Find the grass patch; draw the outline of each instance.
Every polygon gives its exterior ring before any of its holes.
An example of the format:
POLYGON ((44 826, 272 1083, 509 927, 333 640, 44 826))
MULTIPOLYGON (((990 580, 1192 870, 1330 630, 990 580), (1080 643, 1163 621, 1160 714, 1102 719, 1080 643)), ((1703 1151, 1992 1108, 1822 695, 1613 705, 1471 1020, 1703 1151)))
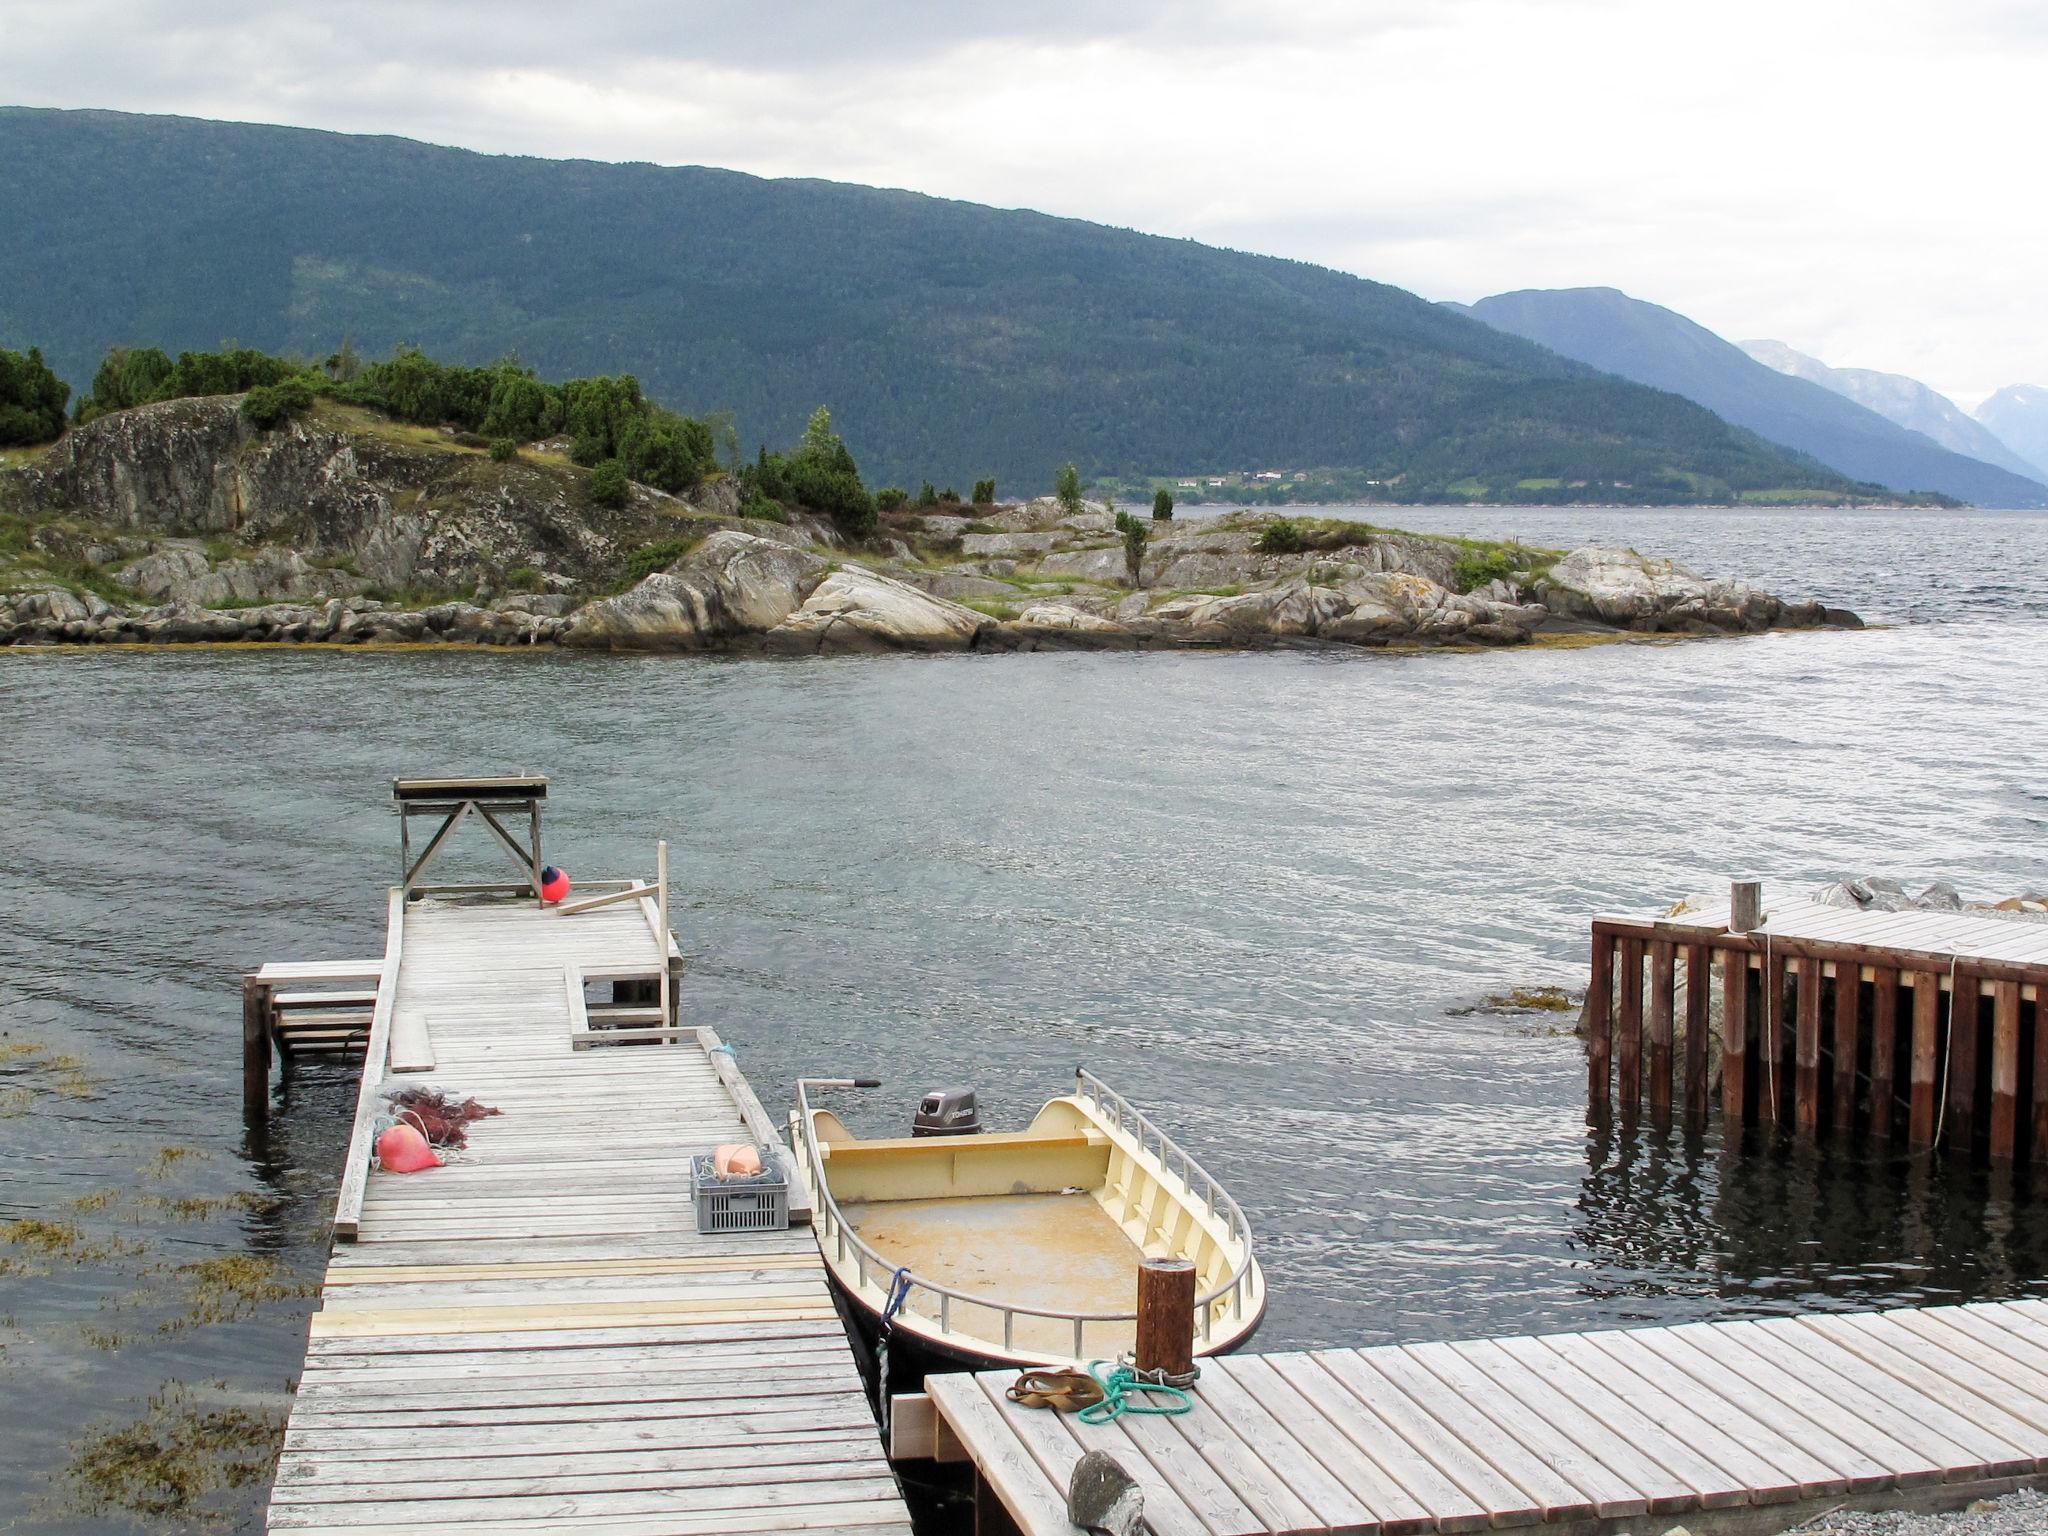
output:
POLYGON ((33 445, 13 445, 0 447, 0 469, 25 468, 38 462, 54 448, 59 440, 54 438, 51 442, 33 445))
POLYGON ((612 590, 622 591, 675 563, 705 536, 701 533, 670 536, 643 546, 628 555, 622 565, 620 577, 612 590))

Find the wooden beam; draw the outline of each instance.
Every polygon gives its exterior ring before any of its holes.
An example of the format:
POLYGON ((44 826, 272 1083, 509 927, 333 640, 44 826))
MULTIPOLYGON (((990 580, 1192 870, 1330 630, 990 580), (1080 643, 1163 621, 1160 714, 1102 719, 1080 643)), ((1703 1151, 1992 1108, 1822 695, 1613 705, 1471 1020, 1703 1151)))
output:
POLYGON ((334 1220, 336 1238, 353 1242, 357 1235, 368 1178, 376 1108, 384 1073, 402 958, 403 927, 407 900, 404 886, 391 889, 388 902, 387 941, 377 1002, 365 1050, 354 1118, 334 1220))
POLYGON ((627 888, 558 905, 555 910, 559 916, 567 916, 598 909, 610 905, 638 898, 653 891, 654 887, 645 883, 635 883, 627 888))
POLYGON ((1831 1126, 1838 1134, 1853 1133, 1857 1098, 1861 995, 1860 966, 1839 963, 1836 968, 1832 1042, 1833 1054, 1833 1101, 1831 1126))
POLYGON ((1643 968, 1645 940, 1626 936, 1619 946, 1620 1007, 1617 1056, 1618 1088, 1621 1109, 1625 1117, 1632 1119, 1639 1110, 1642 1072, 1641 1057, 1643 1021, 1643 968))
POLYGON ((1708 1083, 1711 969, 1711 953, 1704 944, 1686 945, 1686 1042, 1685 1046, 1686 1112, 1690 1119, 1703 1120, 1708 1108, 1708 1083))
MULTIPOLYGON (((1713 943, 1723 949, 1740 948, 1754 954, 1768 953, 1794 960, 1813 957, 1829 963, 1844 962, 1869 965, 1881 953, 1885 963, 1945 977, 1958 957, 1953 953, 1889 945, 1872 945, 1763 933, 1727 933, 1714 936, 1713 943)), ((2048 963, 1990 959, 1963 954, 1959 961, 1977 981, 2017 980, 2025 987, 2048 987, 2048 963)), ((1653 922, 1604 916, 1595 925, 1616 937, 1637 936, 1645 940, 1671 936, 1673 929, 1653 922)))
POLYGON ((1976 978, 1958 969, 1954 974, 1949 995, 1950 1011, 1944 1138, 1951 1149, 1967 1154, 1974 1142, 1977 1109, 1976 1092, 1980 1026, 1980 989, 1976 978))
POLYGON ((1611 1094, 1611 1033, 1614 981, 1614 953, 1616 941, 1596 924, 1591 938, 1591 974, 1587 999, 1588 1043, 1587 1048, 1589 1109, 1596 1114, 1604 1114, 1609 1107, 1611 1094))
POLYGON ((1991 1125, 1990 1154, 1995 1160, 2011 1161, 2016 1150, 2020 1030, 2020 989, 2016 982, 2002 981, 1994 984, 1991 1089, 1991 1125))
POLYGON ((1816 959, 1801 960, 1797 978, 1796 1001, 1795 1122, 1800 1131, 1811 1132, 1817 1125, 1819 1108, 1821 1001, 1822 965, 1816 959))
POLYGON ((256 975, 248 975, 243 980, 243 1106, 245 1122, 259 1125, 267 1119, 269 1104, 269 1081, 271 1065, 270 1022, 272 988, 256 975))
POLYGON ((1193 1260, 1177 1257, 1148 1257, 1141 1260, 1137 1275, 1135 1335, 1135 1368, 1141 1371, 1164 1371, 1169 1376, 1181 1376, 1193 1371, 1196 1272, 1193 1260))
POLYGON ((1722 1051, 1722 1106, 1724 1121, 1738 1126, 1747 1116, 1746 1093, 1746 1072, 1749 1028, 1748 1003, 1749 957, 1744 951, 1724 950, 1720 953, 1723 996, 1722 1051))
POLYGON ((1879 1141, 1890 1137, 1894 1095, 1900 974, 1895 968, 1880 966, 1874 970, 1871 1045, 1871 1135, 1879 1141))
POLYGON ((1925 971, 1908 972, 1913 995, 1913 1026, 1909 1088, 1909 1143, 1917 1149, 1932 1145, 1936 1120, 1938 1049, 1939 989, 1935 974, 1925 971))
POLYGON ((1676 945, 1670 941, 1658 940, 1650 943, 1649 1056, 1650 1094, 1653 1117, 1659 1126, 1669 1124, 1672 1102, 1673 1034, 1676 945))

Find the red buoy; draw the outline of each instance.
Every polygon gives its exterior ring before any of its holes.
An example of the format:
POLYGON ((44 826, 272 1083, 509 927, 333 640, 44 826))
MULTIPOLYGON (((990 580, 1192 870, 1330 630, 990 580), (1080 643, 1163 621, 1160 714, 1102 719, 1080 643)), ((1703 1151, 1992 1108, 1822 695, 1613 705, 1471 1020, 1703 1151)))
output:
POLYGON ((549 864, 541 870, 541 894, 544 901, 557 904, 569 895, 571 888, 571 881, 567 872, 549 864))

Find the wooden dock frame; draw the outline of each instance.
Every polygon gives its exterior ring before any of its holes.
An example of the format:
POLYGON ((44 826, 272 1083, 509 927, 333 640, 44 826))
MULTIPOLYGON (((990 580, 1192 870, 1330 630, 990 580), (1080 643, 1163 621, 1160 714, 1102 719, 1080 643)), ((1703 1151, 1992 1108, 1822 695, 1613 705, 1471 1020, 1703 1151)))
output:
MULTIPOLYGON (((588 881, 585 891, 623 893, 572 912, 527 901, 523 886, 492 900, 390 889, 385 955, 368 965, 377 979, 329 1260, 271 1496, 266 1528, 299 1536, 363 1536, 385 1530, 689 1532, 696 1536, 789 1530, 911 1536, 908 1512, 888 1463, 800 1198, 787 1231, 697 1232, 691 1160, 724 1140, 775 1143, 776 1127, 714 1031, 674 1027, 644 1042, 599 1030, 578 1049, 568 975, 619 976, 654 989, 671 1023, 682 956, 665 922, 665 846, 654 883, 588 881), (411 1067, 410 1084, 474 1096, 501 1112, 470 1126, 468 1148, 413 1176, 374 1169, 371 1152, 394 1074, 411 1067)), ((287 966, 251 974, 244 1015, 261 1018, 287 966)))
POLYGON ((1723 1122, 1789 1125, 1802 1135, 1857 1135, 1925 1150, 1939 1143, 1963 1155, 1980 1149, 1992 1162, 2048 1164, 2048 1031, 2041 1027, 2040 1001, 2048 995, 2048 926, 1965 913, 1869 912, 1804 902, 1780 904, 1750 930, 1731 927, 1740 894, 1728 904, 1649 918, 1602 916, 1591 922, 1591 982, 1586 1013, 1589 1108, 1598 1117, 1618 1108, 1625 1124, 1639 1117, 1645 1099, 1659 1125, 1672 1118, 1676 1071, 1672 1049, 1676 994, 1685 995, 1684 1108, 1694 1120, 1707 1114, 1713 1068, 1718 1064, 1723 1122), (1708 1010, 1717 985, 1722 1015, 1718 1039, 1709 1042, 1708 1010))

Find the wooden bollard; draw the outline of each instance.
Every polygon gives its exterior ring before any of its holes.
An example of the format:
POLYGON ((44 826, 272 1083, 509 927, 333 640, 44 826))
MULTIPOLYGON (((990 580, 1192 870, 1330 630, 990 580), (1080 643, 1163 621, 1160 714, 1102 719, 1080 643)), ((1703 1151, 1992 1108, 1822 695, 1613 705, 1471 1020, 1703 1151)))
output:
POLYGON ((1194 1307, 1196 1292, 1196 1272, 1192 1261, 1182 1258, 1146 1258, 1141 1263, 1138 1270, 1135 1366, 1141 1372, 1163 1370, 1170 1376, 1184 1375, 1193 1369, 1194 1307))
POLYGON ((243 1101, 245 1121, 259 1124, 267 1120, 271 1055, 268 1021, 271 986, 251 974, 243 979, 243 1038, 244 1056, 243 1101))
POLYGON ((1761 882, 1754 880, 1730 882, 1730 931, 1738 933, 1750 932, 1762 926, 1761 882))

